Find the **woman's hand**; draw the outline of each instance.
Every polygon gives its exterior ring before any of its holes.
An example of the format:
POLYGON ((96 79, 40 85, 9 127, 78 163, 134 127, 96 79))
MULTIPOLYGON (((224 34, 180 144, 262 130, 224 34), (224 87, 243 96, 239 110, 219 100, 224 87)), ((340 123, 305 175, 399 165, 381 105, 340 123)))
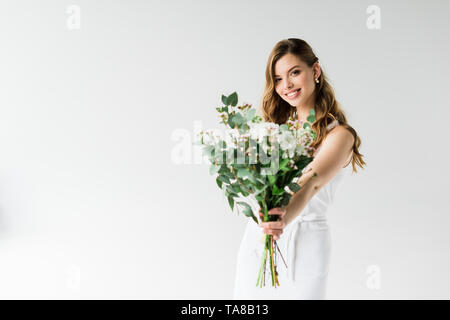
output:
POLYGON ((259 214, 262 222, 258 225, 263 228, 263 233, 271 235, 273 235, 274 240, 278 240, 283 232, 283 228, 287 225, 286 224, 284 220, 284 217, 286 213, 286 208, 281 207, 275 208, 274 208, 268 211, 269 215, 278 215, 280 216, 278 220, 277 221, 273 221, 263 222, 264 216, 260 208, 259 214))

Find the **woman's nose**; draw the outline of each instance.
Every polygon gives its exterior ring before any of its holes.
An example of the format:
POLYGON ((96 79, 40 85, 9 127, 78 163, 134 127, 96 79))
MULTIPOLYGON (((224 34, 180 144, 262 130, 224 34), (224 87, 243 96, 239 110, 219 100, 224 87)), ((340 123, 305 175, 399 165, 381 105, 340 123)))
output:
POLYGON ((286 80, 284 86, 286 90, 288 90, 292 87, 292 83, 288 80, 286 80))

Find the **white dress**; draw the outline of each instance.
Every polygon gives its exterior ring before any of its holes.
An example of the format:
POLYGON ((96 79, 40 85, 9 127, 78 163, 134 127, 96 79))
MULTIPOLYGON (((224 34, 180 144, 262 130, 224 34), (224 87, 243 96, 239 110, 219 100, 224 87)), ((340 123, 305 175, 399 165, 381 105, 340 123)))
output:
MULTIPOLYGON (((253 219, 249 219, 238 251, 233 299, 325 299, 331 249, 331 238, 326 216, 327 207, 333 202, 335 193, 342 179, 352 171, 351 154, 346 166, 328 183, 317 192, 298 216, 285 227, 277 242, 284 259, 284 263, 278 251, 276 260, 279 284, 275 289, 272 285, 268 262, 266 265, 265 284, 262 288, 256 286, 264 245, 261 239, 264 235, 262 228, 255 223, 253 219)), ((259 206, 254 198, 251 208, 258 212, 259 206)), ((326 128, 330 130, 339 123, 335 121, 326 128)), ((320 150, 320 146, 316 153, 320 150)))

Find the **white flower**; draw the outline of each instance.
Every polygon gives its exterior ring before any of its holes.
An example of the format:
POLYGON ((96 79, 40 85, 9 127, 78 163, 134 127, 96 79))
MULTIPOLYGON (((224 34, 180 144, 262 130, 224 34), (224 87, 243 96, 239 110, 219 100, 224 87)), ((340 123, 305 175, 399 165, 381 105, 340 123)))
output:
POLYGON ((289 153, 289 157, 292 158, 295 156, 295 146, 293 149, 289 149, 288 151, 289 153))
POLYGON ((265 122, 265 125, 269 128, 278 129, 279 127, 280 126, 276 123, 272 122, 265 122))
POLYGON ((297 143, 295 137, 291 131, 283 131, 279 136, 279 140, 281 149, 284 151, 286 151, 295 150, 297 143))
POLYGON ((237 129, 228 129, 225 136, 225 141, 227 145, 227 150, 231 148, 236 149, 238 146, 238 140, 240 136, 239 130, 237 129))
POLYGON ((297 144, 296 153, 298 155, 306 155, 305 150, 306 152, 304 145, 300 144, 298 146, 297 144))
POLYGON ((268 131, 272 133, 273 132, 278 132, 279 128, 279 125, 275 123, 269 122, 265 122, 264 124, 268 131))
POLYGON ((260 143, 261 142, 263 141, 265 137, 269 135, 269 131, 267 129, 265 124, 263 123, 255 123, 250 126, 249 134, 251 139, 255 140, 260 143))

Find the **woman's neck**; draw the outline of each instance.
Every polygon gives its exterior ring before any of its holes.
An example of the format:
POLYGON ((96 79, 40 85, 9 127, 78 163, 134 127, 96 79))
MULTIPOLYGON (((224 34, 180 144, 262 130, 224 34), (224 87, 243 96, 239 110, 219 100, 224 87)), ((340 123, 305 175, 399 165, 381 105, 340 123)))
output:
POLYGON ((297 107, 296 110, 297 117, 298 121, 302 123, 306 122, 309 115, 309 111, 314 108, 310 107, 297 107))

